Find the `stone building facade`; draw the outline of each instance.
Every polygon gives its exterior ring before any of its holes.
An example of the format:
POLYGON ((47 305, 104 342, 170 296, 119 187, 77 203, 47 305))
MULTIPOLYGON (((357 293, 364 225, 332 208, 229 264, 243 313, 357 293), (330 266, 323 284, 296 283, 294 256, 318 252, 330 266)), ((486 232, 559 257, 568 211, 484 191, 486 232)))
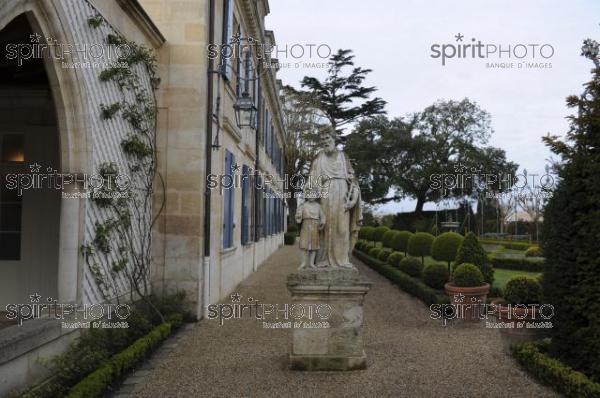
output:
MULTIPOLYGON (((17 326, 7 319, 7 304, 32 303, 31 295, 79 305, 105 302, 80 248, 94 238, 94 228, 104 212, 87 199, 68 195, 79 190, 85 175, 93 175, 104 161, 126 167, 119 141, 128 134, 128 125, 121 120, 106 120, 101 111, 105 105, 119 100, 118 87, 99 80, 101 66, 76 64, 75 54, 68 51, 59 57, 35 54, 35 45, 49 39, 57 43, 85 46, 77 56, 104 46, 107 34, 119 34, 156 52, 161 83, 157 92, 157 160, 163 184, 157 182, 152 207, 155 214, 161 209, 152 233, 152 291, 160 295, 184 291, 190 311, 200 320, 207 305, 223 299, 283 243, 285 202, 271 193, 282 190, 284 127, 279 95, 281 84, 276 78, 276 70, 254 56, 227 60, 209 57, 208 46, 232 43, 236 37, 252 37, 263 43, 274 43, 274 34, 264 28, 264 20, 270 9, 267 0, 71 0, 7 0, 0 2, 0 175, 4 183, 0 196, 0 394, 47 377, 41 361, 60 352, 80 331, 62 328, 57 319, 30 319, 17 326), (58 190, 43 186, 24 190, 20 196, 6 186, 7 175, 43 174, 45 170, 74 176, 75 182, 58 190), (257 117, 255 127, 239 127, 234 106, 246 89, 245 76, 257 117), (209 174, 221 182, 236 179, 243 182, 232 188, 207 185, 209 174), (98 30, 90 26, 89 19, 96 16, 106 22, 98 30), (274 176, 271 186, 264 187, 263 177, 255 178, 259 173, 274 176), (264 188, 255 187, 258 179, 264 188)), ((104 53, 91 61, 105 62, 109 56, 104 53)))

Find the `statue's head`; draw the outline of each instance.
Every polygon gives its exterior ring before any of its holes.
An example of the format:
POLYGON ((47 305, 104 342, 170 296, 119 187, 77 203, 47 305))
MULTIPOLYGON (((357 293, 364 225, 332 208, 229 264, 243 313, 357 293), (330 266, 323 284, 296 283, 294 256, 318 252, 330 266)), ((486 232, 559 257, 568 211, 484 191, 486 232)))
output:
POLYGON ((320 136, 320 140, 321 146, 324 150, 324 151, 328 153, 332 153, 336 151, 336 137, 335 133, 331 128, 327 128, 321 132, 320 136))

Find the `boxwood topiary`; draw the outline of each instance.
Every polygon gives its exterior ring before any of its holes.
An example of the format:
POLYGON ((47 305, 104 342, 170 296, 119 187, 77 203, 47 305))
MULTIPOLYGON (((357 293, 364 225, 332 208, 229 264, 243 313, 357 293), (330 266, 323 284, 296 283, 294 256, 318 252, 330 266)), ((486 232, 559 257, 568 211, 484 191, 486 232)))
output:
POLYGON ((542 257, 542 252, 539 246, 532 246, 525 251, 525 257, 542 257))
POLYGON ((424 257, 430 255, 431 251, 431 247, 435 237, 429 233, 421 232, 417 232, 411 236, 408 242, 407 251, 410 256, 421 257, 423 264, 424 262, 424 257))
POLYGON ((373 240, 371 235, 374 229, 374 227, 370 226, 365 226, 360 228, 358 236, 361 239, 363 239, 367 241, 371 241, 373 240))
POLYGON ((469 263, 463 263, 456 267, 452 275, 452 279, 455 285, 459 287, 475 287, 480 286, 484 284, 484 278, 482 273, 480 269, 476 265, 469 263))
POLYGON ((360 249, 362 245, 362 241, 363 240, 359 239, 355 242, 353 249, 360 250, 360 249))
POLYGON ((482 247, 474 233, 470 232, 466 236, 459 247, 455 260, 455 267, 464 263, 470 263, 476 265, 482 273, 486 282, 492 285, 494 279, 493 272, 493 268, 484 249, 482 247))
POLYGON ((429 265, 424 268, 423 275, 423 279, 426 284, 431 287, 437 289, 443 289, 445 284, 449 281, 450 277, 450 273, 446 266, 438 263, 434 263, 429 265))
POLYGON ((297 236, 296 232, 286 232, 284 235, 284 244, 287 245, 293 245, 295 244, 296 236, 297 236))
POLYGON ((406 257, 401 260, 398 266, 400 270, 413 277, 421 277, 423 271, 423 267, 422 263, 418 258, 412 257, 406 257))
POLYGON ((449 272, 450 268, 451 262, 455 260, 459 248, 464 238, 460 234, 453 232, 445 232, 435 238, 431 248, 431 255, 435 260, 447 262, 449 272))
POLYGON ((387 260, 387 263, 395 267, 398 267, 400 262, 405 258, 404 254, 400 252, 395 251, 390 254, 390 255, 387 260))
POLYGON ((396 251, 403 252, 406 256, 407 254, 408 241, 413 234, 409 231, 398 231, 395 235, 392 240, 392 248, 396 251))
POLYGON ((361 251, 367 254, 368 254, 371 249, 375 248, 375 246, 374 244, 370 242, 366 242, 363 246, 361 251))
POLYGON ((383 238, 383 235, 390 230, 388 227, 384 226, 379 226, 374 229, 371 235, 372 236, 372 240, 376 242, 381 242, 383 238))
POLYGON ((541 304, 542 290, 540 283, 535 279, 522 276, 520 277, 515 277, 508 281, 504 289, 504 299, 509 303, 514 305, 519 304, 529 305, 532 304, 541 304))
POLYGON ((378 258, 382 248, 374 247, 369 250, 368 255, 375 258, 378 258))
POLYGON ((387 262, 388 257, 389 257, 392 252, 392 250, 388 248, 385 248, 381 250, 378 256, 378 258, 380 261, 387 262))
POLYGON ((383 246, 389 248, 393 248, 392 243, 395 236, 399 231, 394 230, 390 230, 388 231, 387 231, 383 234, 382 243, 383 246))

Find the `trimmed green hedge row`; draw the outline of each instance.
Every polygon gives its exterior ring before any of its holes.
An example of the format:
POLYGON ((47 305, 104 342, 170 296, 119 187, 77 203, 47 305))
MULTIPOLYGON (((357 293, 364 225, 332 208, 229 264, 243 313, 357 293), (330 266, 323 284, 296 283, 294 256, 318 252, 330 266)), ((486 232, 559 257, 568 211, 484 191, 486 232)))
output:
POLYGON ((296 232, 286 232, 284 235, 284 244, 287 245, 293 245, 295 244, 296 236, 297 236, 296 232))
POLYGON ((114 356, 105 364, 90 374, 74 386, 66 397, 69 398, 81 398, 100 397, 107 391, 108 387, 126 375, 139 361, 145 357, 152 351, 165 339, 170 335, 175 323, 181 323, 180 318, 173 323, 164 323, 155 327, 151 332, 137 340, 127 348, 114 356))
POLYGON ((574 370, 555 359, 542 352, 545 343, 535 342, 529 342, 511 346, 511 350, 518 363, 540 381, 551 386, 568 397, 587 398, 596 398, 600 397, 600 384, 594 382, 582 373, 574 370))
POLYGON ((483 244, 487 244, 500 245, 507 249, 518 250, 525 251, 531 247, 537 245, 533 243, 511 241, 497 240, 479 239, 479 242, 483 244))
POLYGON ((529 258, 525 257, 521 258, 511 257, 505 257, 497 256, 493 255, 487 255, 492 264, 494 268, 517 270, 527 271, 534 272, 543 272, 545 268, 545 260, 542 258, 529 258))
POLYGON ((405 273, 379 260, 357 250, 354 250, 354 255, 360 260, 368 266, 392 281, 400 287, 404 291, 416 297, 428 305, 435 304, 445 304, 449 303, 448 297, 436 290, 429 287, 419 280, 411 277, 405 273))

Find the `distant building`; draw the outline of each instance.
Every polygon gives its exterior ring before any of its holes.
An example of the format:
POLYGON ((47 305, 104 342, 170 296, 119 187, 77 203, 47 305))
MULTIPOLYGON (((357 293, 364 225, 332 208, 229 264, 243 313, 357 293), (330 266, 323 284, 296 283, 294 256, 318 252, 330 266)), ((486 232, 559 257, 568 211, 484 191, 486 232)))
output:
MULTIPOLYGON (((526 222, 532 222, 534 221, 530 214, 524 211, 511 211, 506 215, 504 219, 505 223, 509 223, 517 221, 526 222)), ((543 215, 539 217, 538 222, 543 222, 543 215)))

